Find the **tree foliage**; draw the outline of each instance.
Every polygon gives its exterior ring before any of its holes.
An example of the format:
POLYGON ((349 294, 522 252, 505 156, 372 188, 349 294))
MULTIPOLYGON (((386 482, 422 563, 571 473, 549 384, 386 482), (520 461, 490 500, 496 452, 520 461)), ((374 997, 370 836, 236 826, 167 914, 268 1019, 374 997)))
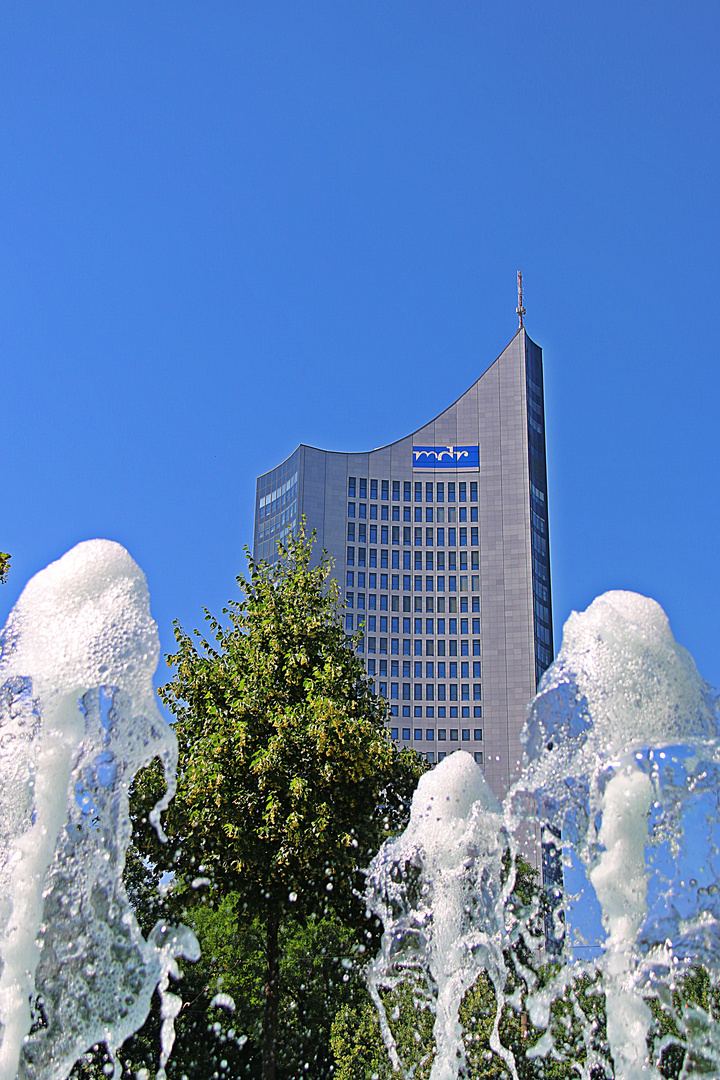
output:
POLYGON ((387 707, 375 694, 341 627, 337 588, 327 557, 311 569, 312 542, 302 532, 280 548, 281 561, 274 566, 249 560, 250 578, 237 578, 244 599, 227 604, 227 627, 206 612, 210 635, 188 634, 176 623, 177 652, 166 660, 177 669, 173 679, 159 691, 163 701, 176 716, 180 755, 177 794, 167 814, 167 831, 182 841, 182 866, 201 865, 215 887, 237 891, 252 910, 281 916, 314 913, 352 901, 358 872, 388 833, 406 820, 408 803, 423 767, 415 754, 396 750, 385 727, 387 707))
POLYGON ((11 556, 9 553, 0 552, 0 583, 4 584, 7 580, 10 568, 11 556))
MULTIPOLYGON (((182 916, 198 937, 202 955, 196 964, 183 963, 183 979, 172 988, 182 995, 183 1004, 175 1022, 176 1040, 166 1069, 168 1080, 207 1080, 212 1076, 258 1080, 262 1073, 263 1027, 265 1004, 265 928, 259 920, 249 918, 233 893, 214 904, 200 895, 192 907, 186 906, 182 916), (217 995, 229 995, 235 1005, 234 1009, 220 1002, 217 995)), ((347 928, 335 915, 314 919, 289 920, 279 928, 280 980, 282 988, 278 1021, 282 1036, 277 1046, 276 1073, 285 1080, 332 1078, 335 1069, 329 1033, 338 1009, 359 1004, 367 995, 359 971, 353 961, 358 953, 358 932, 347 928)), ((141 1031, 124 1044, 118 1059, 125 1080, 136 1080, 141 1069, 151 1078, 157 1069, 161 1017, 156 1007, 141 1031)), ((74 1070, 75 1080, 103 1080, 102 1068, 108 1058, 100 1047, 74 1070)))
MULTIPOLYGON (((386 728, 387 704, 376 696, 342 628, 337 586, 325 552, 316 568, 311 565, 313 540, 301 532, 280 545, 277 565, 249 560, 249 576, 237 578, 242 596, 223 609, 224 623, 205 611, 209 632, 188 634, 175 623, 176 653, 166 658, 176 674, 158 693, 175 716, 179 753, 177 793, 168 810, 165 826, 177 877, 176 896, 187 896, 199 879, 208 886, 211 901, 233 894, 238 911, 263 926, 265 935, 264 1078, 275 1076, 276 1035, 280 1006, 282 926, 335 915, 353 927, 364 921, 364 908, 357 900, 363 884, 362 871, 387 835, 405 824, 416 782, 426 766, 415 753, 396 749, 386 728)), ((147 824, 147 812, 158 793, 158 770, 139 783, 135 805, 138 843, 146 859, 157 856, 157 844, 147 824)))

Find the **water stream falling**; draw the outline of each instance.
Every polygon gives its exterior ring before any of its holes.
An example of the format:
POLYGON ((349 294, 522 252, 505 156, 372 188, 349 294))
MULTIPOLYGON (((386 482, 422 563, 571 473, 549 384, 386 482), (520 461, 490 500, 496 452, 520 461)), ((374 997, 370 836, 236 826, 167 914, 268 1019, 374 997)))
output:
POLYGON ((177 956, 198 956, 197 942, 189 930, 158 923, 147 940, 143 938, 121 881, 131 830, 127 794, 134 774, 158 756, 163 762, 168 793, 152 813, 158 828, 160 812, 172 796, 177 748, 174 734, 157 709, 152 680, 159 656, 159 641, 143 573, 120 544, 98 540, 82 543, 30 580, 12 611, 0 639, 0 1069, 0 1079, 62 1080, 82 1054, 97 1043, 105 1043, 114 1061, 115 1050, 146 1020, 154 990, 159 985, 164 1021, 161 1076, 173 1041, 172 1020, 181 1001, 168 991, 168 976, 177 975, 177 956))

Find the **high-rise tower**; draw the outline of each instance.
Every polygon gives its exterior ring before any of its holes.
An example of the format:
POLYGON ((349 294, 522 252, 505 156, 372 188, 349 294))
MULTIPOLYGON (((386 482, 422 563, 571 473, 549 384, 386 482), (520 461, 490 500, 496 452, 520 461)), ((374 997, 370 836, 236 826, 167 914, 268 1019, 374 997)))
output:
POLYGON ((505 350, 457 401, 417 431, 389 445, 366 453, 341 453, 301 445, 283 463, 257 479, 254 557, 274 560, 277 540, 305 515, 308 528, 317 530, 318 546, 332 554, 347 607, 345 618, 347 632, 363 631, 361 654, 378 691, 390 701, 392 737, 437 761, 455 749, 468 749, 482 766, 496 795, 504 796, 521 755, 519 732, 540 677, 553 658, 542 354, 521 324, 505 350))

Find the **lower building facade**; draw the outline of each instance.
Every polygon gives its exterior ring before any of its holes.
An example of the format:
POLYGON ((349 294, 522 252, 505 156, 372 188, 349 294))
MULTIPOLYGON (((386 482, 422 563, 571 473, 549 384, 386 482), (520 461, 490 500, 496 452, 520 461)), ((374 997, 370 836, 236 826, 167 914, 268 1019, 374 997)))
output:
POLYGON ((433 764, 458 748, 472 753, 499 799, 515 777, 521 757, 520 731, 540 677, 553 656, 542 352, 521 327, 503 352, 459 399, 419 430, 386 446, 364 453, 344 453, 300 445, 283 463, 257 478, 254 558, 275 561, 278 541, 305 517, 308 530, 316 530, 318 545, 332 556, 345 605, 344 617, 347 634, 361 633, 359 652, 378 693, 388 699, 392 739, 421 753, 433 764))

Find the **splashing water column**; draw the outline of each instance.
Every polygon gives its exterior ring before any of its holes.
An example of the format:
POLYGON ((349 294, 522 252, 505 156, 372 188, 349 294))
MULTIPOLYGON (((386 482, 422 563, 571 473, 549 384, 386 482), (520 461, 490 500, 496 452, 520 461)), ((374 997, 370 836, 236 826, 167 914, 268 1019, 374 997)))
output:
MULTIPOLYGON (((661 1075, 647 1048, 653 1015, 645 999, 653 996, 668 1002, 688 964, 706 962, 713 984, 720 978, 717 956, 720 916, 700 893, 689 887, 702 872, 702 849, 717 850, 720 815, 717 803, 719 722, 717 696, 698 673, 691 655, 674 640, 666 615, 655 601, 626 591, 601 595, 584 613, 573 613, 566 623, 560 655, 545 674, 531 708, 524 735, 528 761, 524 773, 507 802, 530 795, 584 870, 586 883, 574 909, 599 902, 605 938, 597 965, 606 997, 608 1039, 617 1077, 630 1080, 657 1078, 661 1075), (697 804, 704 807, 691 828, 686 825, 697 804)), ((548 1015, 548 1002, 560 988, 559 981, 543 990, 544 1001, 531 1003, 535 1018, 548 1015)), ((681 1016, 675 1016, 682 1036, 692 1049, 693 1035, 681 1016)), ((575 964, 577 974, 595 969, 593 964, 575 964)), ((720 867, 708 863, 709 877, 715 881, 720 867)), ((573 904, 569 904, 569 924, 572 932, 573 904)), ((716 1055, 707 1044, 701 1053, 716 1055)))
POLYGON ((564 996, 580 1028, 581 1058, 573 1048, 572 1067, 586 1080, 614 1071, 616 1080, 661 1080, 659 1056, 669 1037, 653 1049, 653 1016, 646 999, 655 998, 671 1015, 686 1054, 683 1076, 720 1075, 720 1038, 710 1010, 700 1005, 679 1009, 673 995, 694 965, 701 965, 711 987, 720 987, 720 715, 717 695, 699 675, 691 656, 675 641, 660 605, 631 592, 610 592, 567 621, 560 654, 545 674, 530 710, 523 737, 526 750, 523 772, 500 809, 462 755, 453 754, 420 781, 405 834, 386 843, 370 867, 366 901, 384 924, 383 946, 368 975, 393 1063, 406 1076, 378 993, 423 970, 434 998, 436 1051, 431 1080, 453 1080, 461 1074, 464 1057, 458 1015, 460 1000, 482 970, 487 970, 495 987, 498 1011, 490 1044, 516 1078, 514 1057, 499 1041, 498 1020, 506 998, 503 951, 513 946, 512 927, 504 916, 511 883, 501 886, 503 848, 518 854, 529 807, 560 841, 584 878, 580 893, 565 906, 571 940, 577 914, 596 904, 601 915, 603 940, 599 959, 573 961, 569 955, 532 988, 526 1003, 533 1025, 547 1030, 528 1056, 535 1058, 559 1052, 551 1030, 552 1002, 564 996), (610 1057, 598 1044, 596 1024, 574 995, 578 983, 604 992, 610 1057))
MULTIPOLYGON (((0 637, 0 789, 0 887, 3 899, 0 909, 0 1080, 22 1076, 61 1080, 79 1057, 97 1042, 105 1042, 111 1054, 146 1020, 154 987, 160 984, 163 1015, 172 1016, 175 998, 167 990, 167 974, 177 974, 176 957, 200 954, 191 931, 158 924, 147 941, 143 938, 122 884, 125 854, 131 835, 127 795, 134 774, 158 756, 164 765, 168 793, 152 814, 155 824, 174 791, 176 739, 156 707, 152 679, 159 656, 159 641, 143 573, 120 544, 97 540, 82 543, 30 580, 14 608, 0 637), (31 1036, 30 999, 41 1003, 43 1023, 31 1036)), ((162 1066, 166 1060, 173 1033, 165 1028, 162 1066)))
POLYGON ((644 1080, 648 1076, 646 1063, 647 1051, 646 1036, 652 1022, 651 1010, 635 986, 636 967, 635 944, 647 914, 647 888, 645 858, 645 845, 648 837, 647 821, 653 796, 652 784, 648 776, 629 765, 609 781, 603 800, 601 829, 597 838, 603 850, 589 876, 602 909, 607 931, 605 969, 608 976, 606 994, 608 1040, 614 1051, 616 1074, 628 1080, 644 1080))
MULTIPOLYGON (((409 824, 402 835, 385 843, 369 868, 366 895, 367 907, 382 919, 384 930, 380 953, 368 970, 368 985, 379 1012, 383 1036, 395 1069, 405 1076, 406 1072, 382 1004, 380 989, 396 987, 404 977, 415 979, 420 972, 426 980, 425 991, 433 1000, 436 1051, 430 1080, 454 1080, 466 1057, 458 1014, 463 997, 482 971, 489 972, 501 1000, 506 976, 501 948, 504 901, 501 864, 507 844, 500 807, 471 755, 461 750, 445 758, 436 768, 422 776, 413 798, 409 824)), ((516 1077, 512 1054, 505 1053, 498 1043, 498 1050, 516 1077)))

